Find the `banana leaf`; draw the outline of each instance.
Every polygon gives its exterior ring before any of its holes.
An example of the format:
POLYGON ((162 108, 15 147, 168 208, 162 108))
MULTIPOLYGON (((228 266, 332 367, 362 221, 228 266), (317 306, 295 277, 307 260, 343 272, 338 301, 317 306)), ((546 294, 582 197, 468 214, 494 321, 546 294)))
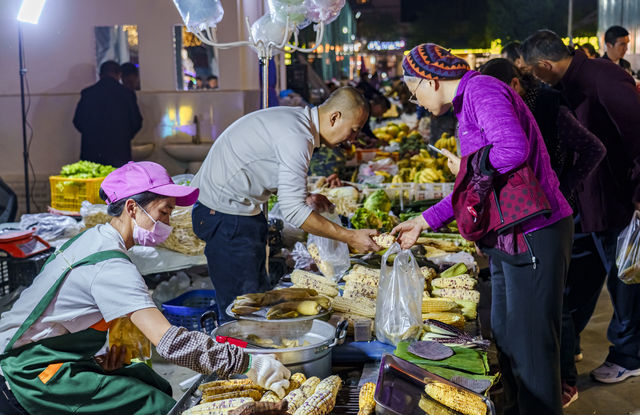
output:
POLYGON ((426 369, 427 371, 431 367, 442 367, 453 370, 466 372, 478 375, 488 375, 489 367, 486 353, 473 349, 458 347, 452 347, 455 354, 449 358, 438 361, 429 360, 416 356, 408 351, 409 342, 400 342, 394 352, 396 356, 426 369))

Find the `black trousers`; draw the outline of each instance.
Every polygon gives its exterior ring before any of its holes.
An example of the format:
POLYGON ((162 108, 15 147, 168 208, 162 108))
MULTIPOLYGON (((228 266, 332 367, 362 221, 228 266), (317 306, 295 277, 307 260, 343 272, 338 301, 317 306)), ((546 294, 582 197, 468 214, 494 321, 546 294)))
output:
POLYGON ((271 288, 266 269, 267 222, 264 215, 248 216, 232 215, 216 212, 197 202, 192 211, 192 218, 194 233, 206 242, 205 254, 207 258, 209 273, 216 291, 216 300, 220 312, 219 319, 220 323, 232 320, 225 312, 227 306, 233 302, 235 298, 241 294, 263 292, 271 288))
POLYGON ((527 235, 537 261, 536 265, 514 265, 494 256, 491 260, 492 306, 491 323, 493 335, 498 351, 505 392, 505 414, 551 414, 562 415, 560 368, 560 337, 563 291, 570 260, 573 231, 572 217, 568 217, 556 223, 527 235))
POLYGON ((29 415, 26 411, 18 402, 14 395, 11 391, 7 386, 5 378, 2 376, 0 376, 0 415, 29 415))

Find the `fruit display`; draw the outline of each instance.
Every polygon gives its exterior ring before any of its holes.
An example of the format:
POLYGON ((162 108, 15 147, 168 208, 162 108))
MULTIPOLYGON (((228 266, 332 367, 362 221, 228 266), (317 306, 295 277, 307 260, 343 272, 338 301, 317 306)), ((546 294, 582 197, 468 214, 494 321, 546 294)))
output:
POLYGON ((392 144, 395 143, 401 144, 400 143, 411 134, 408 125, 404 123, 397 124, 393 122, 390 122, 384 127, 377 128, 372 131, 375 137, 382 141, 392 144))
POLYGON ((398 168, 398 173, 391 178, 391 183, 404 183, 408 182, 419 183, 451 182, 455 179, 447 167, 447 159, 442 156, 434 157, 426 149, 421 149, 418 153, 407 159, 400 160, 397 164, 398 168))

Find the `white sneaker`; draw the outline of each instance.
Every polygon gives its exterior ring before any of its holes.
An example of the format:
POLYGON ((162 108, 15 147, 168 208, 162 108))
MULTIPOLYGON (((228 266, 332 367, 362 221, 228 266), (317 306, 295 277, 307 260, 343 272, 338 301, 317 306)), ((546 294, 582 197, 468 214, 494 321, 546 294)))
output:
POLYGON ((640 376, 640 369, 633 370, 629 370, 620 366, 616 364, 605 361, 602 365, 591 372, 591 376, 596 380, 603 383, 615 383, 623 381, 629 377, 636 376, 640 376))

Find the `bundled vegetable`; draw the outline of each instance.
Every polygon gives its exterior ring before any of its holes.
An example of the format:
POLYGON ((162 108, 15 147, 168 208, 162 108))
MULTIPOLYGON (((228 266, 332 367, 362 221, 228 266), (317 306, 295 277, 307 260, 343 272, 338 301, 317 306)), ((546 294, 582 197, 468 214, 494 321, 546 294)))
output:
POLYGON ((379 189, 367 197, 364 203, 363 207, 368 210, 372 212, 381 212, 388 213, 391 209, 392 204, 390 199, 384 189, 379 189))
POLYGON ((61 168, 60 176, 64 177, 85 179, 105 177, 110 173, 115 170, 115 167, 108 165, 101 165, 101 164, 88 161, 79 161, 72 164, 66 165, 61 168))

